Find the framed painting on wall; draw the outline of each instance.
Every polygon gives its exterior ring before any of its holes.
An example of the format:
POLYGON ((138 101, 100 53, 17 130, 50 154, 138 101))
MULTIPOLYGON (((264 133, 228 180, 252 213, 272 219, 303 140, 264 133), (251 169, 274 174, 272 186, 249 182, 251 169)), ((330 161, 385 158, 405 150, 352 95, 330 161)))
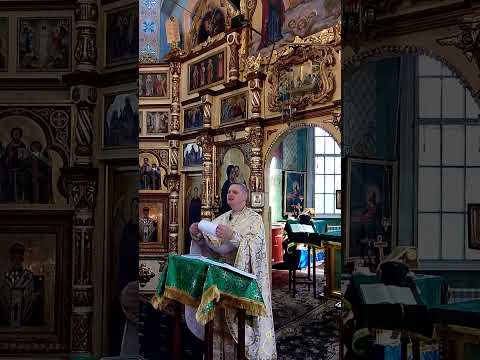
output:
POLYGON ((248 92, 242 93, 227 97, 221 100, 220 113, 220 125, 241 121, 247 119, 248 111, 248 92))
POLYGON ((71 224, 73 212, 60 210, 45 210, 40 215, 38 211, 13 211, 0 211, 0 340, 6 351, 44 353, 53 349, 60 349, 64 351, 68 350, 71 317, 69 309, 71 305, 71 286, 72 278, 71 271, 72 265, 70 260, 72 255, 71 238, 71 224))
POLYGON ((367 159, 348 158, 347 165, 347 175, 346 224, 346 244, 345 257, 346 261, 350 260, 372 258, 376 254, 370 253, 371 245, 380 239, 388 244, 384 249, 384 256, 388 255, 396 244, 397 224, 397 163, 392 161, 375 160, 367 159))
POLYGON ((184 221, 184 240, 185 238, 184 247, 184 252, 188 253, 190 249, 191 238, 190 234, 189 229, 192 224, 201 220, 202 188, 202 173, 194 173, 192 174, 187 174, 185 177, 185 188, 184 221))
POLYGON ((169 74, 166 70, 161 72, 149 73, 139 73, 139 96, 142 97, 165 99, 169 98, 169 74))
POLYGON ((168 135, 168 129, 169 117, 170 113, 169 110, 162 110, 158 111, 145 111, 145 119, 146 125, 145 127, 147 136, 153 136, 168 135))
POLYGON ((480 204, 468 204, 468 245, 470 249, 480 250, 480 204))
POLYGON ((67 17, 49 18, 31 18, 23 17, 17 19, 17 71, 54 72, 70 71, 71 65, 72 40, 71 22, 71 18, 67 17))
POLYGON ((166 252, 168 249, 168 214, 169 194, 140 194, 139 211, 139 244, 140 254, 145 253, 153 253, 166 252))
POLYGON ((203 148, 196 143, 187 143, 183 145, 183 170, 198 170, 202 168, 203 162, 203 148))
POLYGON ((225 82, 226 62, 226 53, 224 49, 222 51, 207 57, 201 60, 188 65, 188 94, 196 92, 202 89, 216 85, 225 82))
POLYGON ((9 17, 0 17, 0 72, 8 71, 8 61, 9 41, 9 17))
POLYGON ((136 92, 128 91, 124 92, 117 92, 104 95, 104 115, 103 138, 103 146, 106 148, 125 148, 138 146, 139 117, 138 106, 138 97, 136 92))
POLYGON ((106 36, 105 66, 109 67, 138 61, 139 51, 138 43, 139 35, 139 24, 138 20, 139 10, 138 6, 133 6, 108 12, 107 11, 105 16, 106 36))
POLYGON ((288 171, 284 171, 284 191, 283 212, 285 216, 289 213, 300 213, 304 207, 305 202, 306 198, 305 194, 306 186, 306 176, 304 172, 288 171))
POLYGON ((244 152, 244 151, 248 151, 244 145, 239 143, 239 147, 227 145, 222 147, 219 151, 217 170, 218 186, 218 193, 220 197, 220 214, 228 211, 231 209, 227 202, 228 189, 232 183, 239 183, 244 184, 248 189, 248 183, 250 175, 250 168, 248 164, 248 160, 244 152))
POLYGON ((183 116, 183 126, 184 131, 188 131, 203 128, 203 105, 199 104, 200 105, 195 105, 191 107, 184 109, 183 116))

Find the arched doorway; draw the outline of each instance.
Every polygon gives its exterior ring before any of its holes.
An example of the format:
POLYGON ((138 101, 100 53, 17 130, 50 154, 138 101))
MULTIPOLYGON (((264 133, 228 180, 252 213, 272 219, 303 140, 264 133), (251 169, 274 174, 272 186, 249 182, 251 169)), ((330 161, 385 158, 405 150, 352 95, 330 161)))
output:
POLYGON ((314 218, 326 220, 326 224, 330 227, 341 226, 341 210, 336 207, 336 191, 341 189, 341 156, 340 133, 334 126, 327 122, 313 119, 310 123, 287 127, 278 131, 275 138, 271 139, 265 152, 265 207, 264 220, 268 241, 272 264, 282 263, 282 251, 281 242, 283 238, 283 226, 288 218, 308 209, 314 218))

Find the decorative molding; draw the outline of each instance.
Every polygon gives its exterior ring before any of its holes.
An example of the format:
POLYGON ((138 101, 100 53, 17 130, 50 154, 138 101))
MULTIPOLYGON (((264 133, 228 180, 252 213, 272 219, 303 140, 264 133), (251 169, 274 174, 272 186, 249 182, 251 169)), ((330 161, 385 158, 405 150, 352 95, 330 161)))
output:
POLYGON ((71 332, 72 336, 71 343, 73 352, 91 352, 92 332, 92 321, 94 302, 93 280, 92 276, 93 270, 93 256, 96 200, 98 181, 98 169, 67 168, 63 172, 67 185, 68 202, 74 209, 72 234, 73 238, 72 265, 72 293, 73 299, 71 332))
POLYGON ((75 140, 74 159, 73 161, 75 165, 86 166, 91 165, 93 149, 92 151, 94 135, 94 123, 95 107, 97 99, 97 89, 91 86, 79 85, 71 88, 71 98, 75 106, 74 108, 76 113, 75 134, 75 140))
POLYGON ((213 137, 207 134, 203 134, 197 138, 197 144, 202 147, 203 153, 203 160, 202 183, 202 195, 201 218, 211 220, 214 216, 213 208, 214 190, 214 180, 213 157, 214 141, 213 137))
POLYGON ((478 71, 480 71, 480 17, 478 16, 473 18, 469 17, 464 18, 459 25, 461 31, 458 34, 442 38, 436 40, 439 45, 444 46, 454 46, 462 51, 469 62, 475 61, 478 71))
POLYGON ((261 101, 262 97, 263 81, 262 79, 257 77, 249 81, 249 86, 251 93, 251 118, 253 119, 257 119, 261 117, 261 101))
POLYGON ((228 72, 229 81, 234 81, 238 79, 239 75, 239 57, 240 35, 238 32, 233 32, 227 35, 227 43, 230 47, 229 62, 229 74, 228 72))
POLYGON ((169 128, 171 134, 179 134, 180 128, 180 85, 181 63, 179 62, 170 62, 171 82, 171 92, 172 100, 170 112, 170 124, 169 128))
POLYGON ((138 276, 139 280, 139 283, 140 287, 145 287, 148 282, 154 277, 155 277, 155 273, 151 271, 152 270, 143 263, 140 263, 138 276))
POLYGON ((246 133, 245 139, 251 144, 250 155, 251 153, 249 164, 250 168, 249 189, 252 193, 256 192, 260 192, 260 193, 264 191, 263 178, 263 171, 262 154, 261 150, 263 145, 264 135, 263 128, 260 126, 256 126, 252 127, 248 127, 245 129, 246 133))
POLYGON ((180 181, 180 176, 177 174, 168 174, 166 180, 168 189, 170 193, 169 196, 169 225, 168 232, 169 236, 168 243, 168 252, 178 253, 178 230, 179 226, 178 223, 179 203, 180 181))
POLYGON ((77 38, 76 47, 74 53, 74 57, 76 61, 77 69, 81 71, 96 71, 97 55, 97 46, 96 42, 97 32, 98 10, 97 3, 95 0, 78 0, 76 9, 75 10, 75 19, 77 34, 77 38))
POLYGON ((211 128, 212 112, 212 96, 208 94, 201 97, 201 101, 203 106, 203 127, 206 128, 211 128))

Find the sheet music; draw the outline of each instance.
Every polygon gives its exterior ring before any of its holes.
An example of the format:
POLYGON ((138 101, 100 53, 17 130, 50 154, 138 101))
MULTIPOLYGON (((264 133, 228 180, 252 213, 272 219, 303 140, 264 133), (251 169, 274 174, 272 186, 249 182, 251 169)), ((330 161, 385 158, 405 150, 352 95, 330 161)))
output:
POLYGON ((246 272, 228 264, 215 261, 206 257, 198 255, 180 255, 183 257, 187 258, 196 259, 207 263, 221 267, 250 278, 255 279, 256 279, 256 275, 246 272))

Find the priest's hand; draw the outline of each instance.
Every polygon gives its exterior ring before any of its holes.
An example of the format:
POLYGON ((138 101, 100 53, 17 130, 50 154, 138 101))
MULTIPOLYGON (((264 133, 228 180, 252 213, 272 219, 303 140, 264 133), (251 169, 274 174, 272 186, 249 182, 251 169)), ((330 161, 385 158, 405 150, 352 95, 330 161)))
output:
POLYGON ((226 225, 221 224, 217 226, 216 233, 217 237, 225 241, 228 241, 232 239, 233 237, 233 231, 230 227, 226 225))
POLYGON ((192 237, 197 238, 201 235, 201 233, 198 226, 198 222, 195 223, 194 223, 190 226, 189 230, 192 237))

